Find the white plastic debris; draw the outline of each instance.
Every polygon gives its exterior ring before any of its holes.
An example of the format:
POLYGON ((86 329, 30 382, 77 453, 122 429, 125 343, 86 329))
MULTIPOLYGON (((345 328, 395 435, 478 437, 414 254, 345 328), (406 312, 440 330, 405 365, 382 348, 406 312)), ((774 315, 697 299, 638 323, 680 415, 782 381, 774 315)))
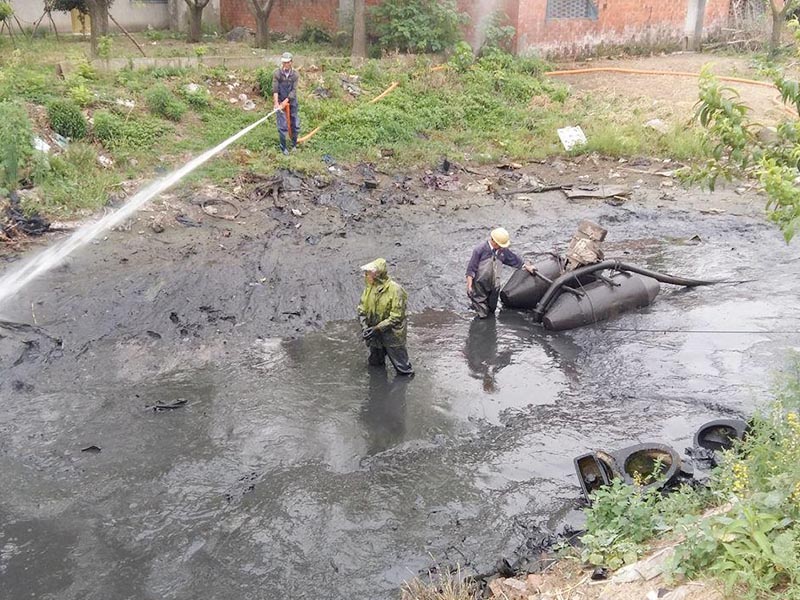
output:
POLYGON ((201 88, 198 84, 194 83, 190 83, 185 86, 185 90, 189 93, 191 94, 195 94, 199 92, 201 88))
POLYGON ((105 168, 109 168, 113 166, 114 162, 110 157, 100 154, 97 159, 99 164, 105 168))
POLYGON ((587 144, 587 139, 582 129, 578 126, 570 127, 561 128, 557 130, 558 135, 561 142, 566 151, 569 151, 578 146, 587 144))
POLYGON ((135 106, 135 101, 127 99, 119 98, 118 97, 115 101, 115 105, 123 106, 127 108, 134 108, 135 106))
POLYGON ((645 123, 645 127, 652 129, 660 133, 665 134, 669 131, 669 127, 663 120, 655 118, 650 120, 645 123))
POLYGON ((34 137, 33 140, 34 148, 38 151, 42 152, 46 154, 50 152, 51 146, 46 142, 42 139, 38 137, 34 137))

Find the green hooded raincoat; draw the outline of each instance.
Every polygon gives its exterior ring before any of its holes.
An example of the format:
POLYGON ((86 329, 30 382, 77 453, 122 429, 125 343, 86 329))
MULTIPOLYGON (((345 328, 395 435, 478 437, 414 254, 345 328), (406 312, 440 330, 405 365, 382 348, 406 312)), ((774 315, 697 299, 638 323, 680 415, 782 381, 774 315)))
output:
POLYGON ((405 346, 407 338, 407 321, 406 314, 407 294, 401 285, 390 279, 388 275, 386 261, 378 258, 375 262, 376 270, 376 276, 374 284, 367 284, 362 294, 358 308, 358 314, 363 327, 373 327, 379 334, 367 341, 368 347, 392 347, 405 346))

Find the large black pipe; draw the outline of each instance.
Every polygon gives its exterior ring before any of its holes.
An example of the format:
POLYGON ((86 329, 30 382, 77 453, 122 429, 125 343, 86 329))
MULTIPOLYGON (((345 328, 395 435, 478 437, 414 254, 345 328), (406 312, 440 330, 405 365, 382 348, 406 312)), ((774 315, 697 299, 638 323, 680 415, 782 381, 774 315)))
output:
POLYGON ((541 321, 550 304, 559 294, 562 286, 582 276, 608 269, 618 271, 637 273, 644 276, 652 278, 660 282, 681 286, 692 287, 717 284, 724 282, 720 280, 700 280, 673 276, 631 265, 615 260, 607 260, 570 271, 557 278, 544 294, 534 310, 537 320, 541 321))

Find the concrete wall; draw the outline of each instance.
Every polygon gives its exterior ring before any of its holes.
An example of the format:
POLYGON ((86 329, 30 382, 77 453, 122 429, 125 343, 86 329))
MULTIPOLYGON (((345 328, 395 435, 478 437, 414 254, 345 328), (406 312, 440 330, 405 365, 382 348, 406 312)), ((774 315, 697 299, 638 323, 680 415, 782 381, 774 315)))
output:
MULTIPOLYGON (((138 31, 151 27, 155 29, 166 29, 170 27, 171 15, 173 21, 178 24, 186 22, 186 8, 184 0, 166 0, 157 2, 138 0, 116 0, 112 6, 110 12, 121 25, 130 31, 138 31)), ((11 0, 11 4, 17 16, 25 27, 32 26, 43 13, 43 0, 11 0)), ((71 16, 67 13, 53 12, 52 15, 59 32, 72 32, 71 16)), ((212 0, 204 11, 204 21, 219 24, 220 6, 220 0, 212 0)), ((49 26, 49 21, 45 19, 41 26, 49 26)), ((110 21, 109 26, 114 30, 114 24, 110 21)))

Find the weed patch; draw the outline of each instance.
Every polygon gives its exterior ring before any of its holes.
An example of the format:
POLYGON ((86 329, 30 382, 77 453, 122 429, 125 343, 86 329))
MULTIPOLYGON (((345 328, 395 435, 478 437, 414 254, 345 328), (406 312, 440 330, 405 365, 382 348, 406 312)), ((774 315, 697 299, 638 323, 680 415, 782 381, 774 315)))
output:
POLYGON ((168 127, 158 122, 147 119, 128 120, 108 111, 97 111, 94 115, 94 125, 93 130, 95 137, 110 149, 132 149, 145 150, 153 147, 160 137, 169 131, 168 127))
POLYGON ((167 119, 176 122, 180 121, 187 109, 185 104, 178 100, 166 86, 162 85, 156 85, 146 93, 145 99, 149 110, 153 114, 167 119))

